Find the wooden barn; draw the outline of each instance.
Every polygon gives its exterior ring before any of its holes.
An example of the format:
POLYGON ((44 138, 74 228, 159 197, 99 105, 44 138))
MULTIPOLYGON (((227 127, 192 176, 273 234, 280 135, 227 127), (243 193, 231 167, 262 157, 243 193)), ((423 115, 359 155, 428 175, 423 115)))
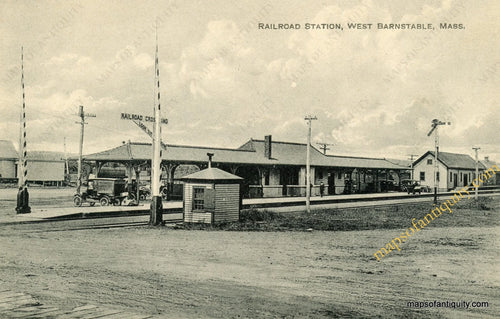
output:
POLYGON ((183 207, 184 211, 184 222, 195 223, 216 223, 228 221, 235 221, 239 220, 240 204, 240 184, 243 179, 237 176, 216 168, 211 167, 183 177, 184 185, 183 207))

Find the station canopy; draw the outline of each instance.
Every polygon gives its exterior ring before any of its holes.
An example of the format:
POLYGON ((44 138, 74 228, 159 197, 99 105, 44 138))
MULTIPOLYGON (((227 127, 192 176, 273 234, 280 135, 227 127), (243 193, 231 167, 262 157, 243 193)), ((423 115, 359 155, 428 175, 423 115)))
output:
MULTIPOLYGON (((189 164, 207 163, 207 152, 214 153, 213 162, 227 164, 262 165, 293 166, 304 166, 306 162, 306 144, 274 141, 271 142, 271 158, 265 156, 265 140, 251 139, 239 148, 221 148, 167 144, 162 157, 162 161, 189 164)), ((410 168, 405 165, 399 165, 383 158, 356 157, 350 156, 325 155, 312 146, 311 151, 311 166, 377 169, 406 170, 410 168)), ((122 162, 139 161, 151 161, 152 147, 151 143, 140 143, 132 142, 123 144, 117 147, 101 152, 85 155, 83 160, 90 161, 122 162)))

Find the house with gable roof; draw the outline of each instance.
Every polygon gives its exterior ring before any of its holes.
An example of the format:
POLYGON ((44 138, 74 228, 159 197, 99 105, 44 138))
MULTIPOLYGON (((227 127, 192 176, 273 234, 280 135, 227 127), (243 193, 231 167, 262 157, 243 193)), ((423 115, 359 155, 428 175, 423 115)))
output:
MULTIPOLYGON (((445 191, 470 185, 475 177, 476 162, 470 155, 445 152, 438 152, 438 169, 436 176, 438 183, 438 191, 445 191)), ((435 151, 428 151, 413 162, 414 176, 414 180, 419 180, 422 185, 428 186, 432 189, 434 187, 435 151)), ((480 162, 478 164, 479 174, 487 168, 480 162)))

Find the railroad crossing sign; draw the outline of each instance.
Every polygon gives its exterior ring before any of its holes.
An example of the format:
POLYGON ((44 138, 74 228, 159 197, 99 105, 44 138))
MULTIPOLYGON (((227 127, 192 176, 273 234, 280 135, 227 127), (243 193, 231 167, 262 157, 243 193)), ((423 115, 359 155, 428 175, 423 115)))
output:
MULTIPOLYGON (((121 113, 121 118, 122 120, 126 120, 150 122, 155 122, 155 117, 153 116, 146 116, 138 114, 126 113, 121 113)), ((168 124, 168 120, 166 118, 162 118, 161 121, 162 124, 168 124)))
MULTIPOLYGON (((154 140, 153 132, 143 123, 142 122, 137 120, 133 120, 134 123, 140 128, 148 135, 154 140)), ((163 149, 166 149, 167 147, 168 146, 161 141, 160 142, 160 143, 163 149)))

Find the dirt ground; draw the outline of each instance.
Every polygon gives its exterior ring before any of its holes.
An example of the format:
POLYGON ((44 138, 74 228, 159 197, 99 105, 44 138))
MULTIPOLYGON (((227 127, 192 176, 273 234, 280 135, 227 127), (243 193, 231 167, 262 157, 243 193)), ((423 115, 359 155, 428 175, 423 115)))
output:
POLYGON ((3 288, 31 294, 46 304, 68 309, 86 304, 95 304, 168 318, 242 317, 253 318, 261 317, 286 318, 304 317, 457 318, 495 318, 500 300, 499 251, 499 200, 497 196, 494 210, 460 211, 442 217, 411 238, 402 248, 401 252, 393 252, 378 263, 372 254, 400 233, 407 225, 400 228, 356 231, 266 232, 183 230, 144 227, 50 232, 52 223, 4 226, 0 227, 0 276, 3 288), (407 307, 407 301, 435 301, 487 301, 490 307, 469 309, 435 308, 416 309, 407 307), (454 219, 468 222, 455 223, 454 219))

